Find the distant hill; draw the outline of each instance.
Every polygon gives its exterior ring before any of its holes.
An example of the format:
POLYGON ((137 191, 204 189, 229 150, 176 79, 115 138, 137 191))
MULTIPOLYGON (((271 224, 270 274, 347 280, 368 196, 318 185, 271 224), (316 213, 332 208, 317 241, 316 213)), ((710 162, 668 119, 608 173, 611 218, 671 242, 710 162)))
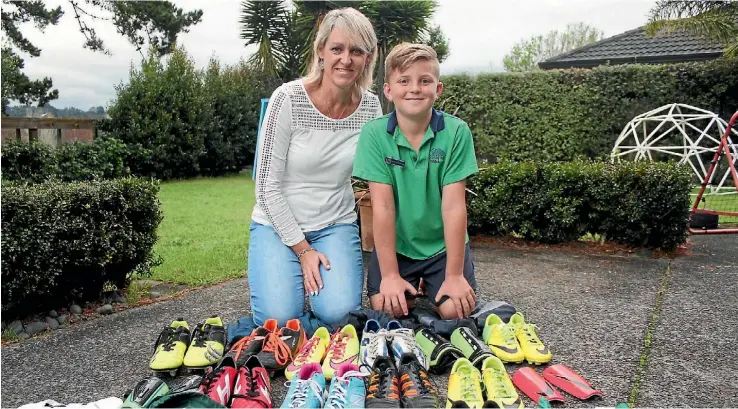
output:
POLYGON ((86 111, 74 107, 70 107, 59 109, 51 105, 46 105, 41 107, 16 105, 16 106, 9 107, 6 113, 11 117, 22 117, 39 118, 43 117, 64 118, 84 118, 95 119, 106 118, 106 113, 104 107, 100 106, 90 108, 86 111))

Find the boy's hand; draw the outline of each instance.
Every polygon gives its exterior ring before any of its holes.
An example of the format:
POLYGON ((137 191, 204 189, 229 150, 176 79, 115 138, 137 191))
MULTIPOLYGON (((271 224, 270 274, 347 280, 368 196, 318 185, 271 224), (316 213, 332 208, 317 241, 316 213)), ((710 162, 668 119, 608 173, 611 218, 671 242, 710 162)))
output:
POLYGON ((382 309, 388 314, 397 317, 408 315, 408 311, 405 293, 407 291, 413 295, 417 295, 416 289, 407 281, 398 274, 390 277, 382 277, 380 285, 379 292, 383 297, 383 304, 382 309))
POLYGON ((454 275, 452 276, 447 276, 439 289, 435 301, 437 302, 445 295, 453 302, 459 318, 467 318, 475 308, 476 298, 473 290, 466 279, 463 275, 454 275))
POLYGON ((300 261, 304 282, 305 289, 308 295, 317 295, 319 290, 323 288, 323 284, 320 273, 320 263, 322 262, 326 269, 330 270, 330 265, 328 259, 324 254, 317 251, 308 251, 301 257, 300 261))

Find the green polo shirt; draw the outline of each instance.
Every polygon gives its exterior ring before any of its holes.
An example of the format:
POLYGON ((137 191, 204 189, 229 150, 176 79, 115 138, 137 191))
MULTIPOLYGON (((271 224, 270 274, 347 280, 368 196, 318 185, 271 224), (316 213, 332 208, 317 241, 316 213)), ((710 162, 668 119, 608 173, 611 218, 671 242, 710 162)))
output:
POLYGON ((442 214, 442 192, 443 186, 463 180, 478 171, 471 131, 464 121, 449 114, 433 110, 430 123, 417 153, 400 130, 395 111, 368 122, 362 129, 355 155, 353 170, 354 177, 369 181, 392 185, 396 212, 396 252, 415 260, 425 260, 445 250, 444 232, 442 214))

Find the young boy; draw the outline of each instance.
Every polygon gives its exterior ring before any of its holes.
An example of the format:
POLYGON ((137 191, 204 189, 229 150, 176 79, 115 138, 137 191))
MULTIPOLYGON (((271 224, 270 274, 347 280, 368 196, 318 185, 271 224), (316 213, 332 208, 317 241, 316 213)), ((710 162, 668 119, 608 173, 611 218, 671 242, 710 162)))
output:
POLYGON ((425 292, 443 319, 465 318, 474 310, 476 301, 474 290, 476 283, 468 242, 465 194, 465 179, 478 171, 471 132, 467 124, 459 118, 434 110, 433 105, 444 87, 439 78, 440 67, 435 50, 425 45, 403 43, 393 48, 385 60, 384 95, 395 104, 395 111, 367 123, 362 129, 355 155, 353 175, 369 182, 373 211, 373 228, 375 247, 369 267, 367 285, 371 306, 375 310, 382 310, 396 317, 407 315, 413 299, 418 293, 421 278, 425 286, 425 292))

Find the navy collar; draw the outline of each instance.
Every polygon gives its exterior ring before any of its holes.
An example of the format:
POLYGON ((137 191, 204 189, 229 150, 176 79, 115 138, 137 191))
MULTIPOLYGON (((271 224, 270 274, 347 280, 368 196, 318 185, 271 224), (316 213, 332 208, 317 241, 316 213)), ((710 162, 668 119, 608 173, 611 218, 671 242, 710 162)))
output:
MULTIPOLYGON (((444 129, 445 129, 445 122, 442 113, 434 109, 433 109, 431 114, 430 127, 434 134, 444 129)), ((389 115, 386 131, 390 134, 394 135, 395 130, 398 124, 397 120, 396 111, 394 111, 389 115)))

